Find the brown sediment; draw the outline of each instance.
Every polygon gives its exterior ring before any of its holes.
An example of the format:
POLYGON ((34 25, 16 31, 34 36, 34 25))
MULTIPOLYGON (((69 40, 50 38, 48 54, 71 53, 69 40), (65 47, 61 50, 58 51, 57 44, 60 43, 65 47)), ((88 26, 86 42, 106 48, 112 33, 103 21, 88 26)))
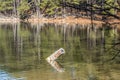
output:
MULTIPOLYGON (((48 23, 63 24, 73 25, 76 24, 84 24, 82 25, 86 24, 90 24, 93 23, 97 25, 105 24, 109 24, 111 26, 117 26, 120 30, 120 20, 116 19, 110 19, 103 22, 103 21, 92 20, 91 22, 91 19, 85 18, 77 18, 73 16, 69 16, 64 18, 63 17, 51 18, 43 18, 45 17, 41 18, 31 18, 27 20, 24 21, 27 22, 25 21, 29 22, 33 24, 42 23, 48 23)), ((0 18, 0 23, 17 23, 21 21, 19 18, 10 17, 6 17, 4 18, 0 18)))
MULTIPOLYGON (((84 25, 93 23, 95 24, 98 25, 104 24, 108 24, 112 27, 116 26, 119 30, 120 28, 120 20, 116 19, 110 19, 103 22, 104 21, 99 21, 95 20, 91 21, 91 19, 83 18, 77 18, 70 16, 69 17, 61 18, 63 17, 55 18, 32 18, 28 19, 28 23, 29 22, 33 24, 40 23, 49 23, 62 24, 74 25, 75 24, 84 24, 82 25, 86 24, 84 25)), ((103 27, 101 26, 100 26, 98 27, 103 27)))
POLYGON ((107 21, 111 24, 120 24, 120 20, 116 19, 112 19, 107 21))
MULTIPOLYGON (((62 17, 56 18, 41 18, 37 19, 39 18, 34 18, 28 19, 29 22, 36 23, 40 22, 41 23, 55 23, 60 24, 64 23, 71 24, 90 24, 91 22, 91 20, 90 19, 82 18, 77 18, 70 16, 71 17, 60 18, 62 17)), ((99 21, 97 21, 93 20, 92 22, 96 24, 100 24, 105 22, 99 21)))
MULTIPOLYGON (((50 23, 63 24, 61 23, 70 24, 91 24, 92 22, 96 24, 106 23, 113 24, 120 24, 120 20, 115 19, 104 21, 105 22, 101 21, 93 20, 91 22, 91 19, 85 18, 77 18, 73 16, 67 16, 69 17, 61 18, 63 17, 51 18, 44 18, 46 17, 39 18, 29 18, 28 20, 24 20, 32 23, 39 23, 37 22, 42 23, 50 23)), ((22 21, 18 18, 12 17, 6 17, 4 18, 0 18, 0 22, 4 23, 5 22, 18 22, 22 21)))
POLYGON ((20 19, 18 18, 14 18, 7 17, 3 18, 0 18, 0 23, 16 23, 20 22, 20 19))
MULTIPOLYGON (((115 28, 115 27, 119 28, 117 29, 120 30, 120 20, 116 19, 112 19, 107 21, 108 22, 110 26, 115 28)), ((106 22, 106 24, 107 24, 107 23, 106 22)))

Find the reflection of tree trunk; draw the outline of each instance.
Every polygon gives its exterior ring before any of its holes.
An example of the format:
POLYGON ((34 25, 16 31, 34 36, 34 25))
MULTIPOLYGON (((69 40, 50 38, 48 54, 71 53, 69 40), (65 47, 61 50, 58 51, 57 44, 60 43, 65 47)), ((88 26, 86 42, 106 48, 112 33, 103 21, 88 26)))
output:
POLYGON ((74 37, 74 33, 76 26, 72 26, 72 37, 74 37))
POLYGON ((41 26, 38 22, 37 27, 37 37, 38 43, 37 43, 38 55, 38 56, 39 61, 41 57, 40 48, 41 41, 40 36, 40 30, 41 26))
POLYGON ((68 28, 64 25, 63 25, 64 37, 64 43, 65 45, 66 35, 66 28, 68 28))
POLYGON ((37 48, 37 54, 38 60, 41 60, 41 54, 40 47, 41 43, 40 32, 42 25, 38 23, 37 26, 36 30, 33 32, 35 32, 34 37, 35 44, 37 48))
POLYGON ((96 75, 92 72, 94 72, 94 69, 93 64, 89 63, 91 64, 87 64, 88 74, 88 79, 86 80, 96 80, 96 75))
POLYGON ((104 57, 103 59, 104 53, 105 48, 103 47, 105 47, 104 42, 105 35, 103 34, 105 34, 104 29, 104 27, 101 32, 101 39, 100 44, 101 42, 101 48, 100 52, 101 56, 100 54, 101 58, 101 63, 103 63, 104 57))
POLYGON ((90 44, 90 50, 92 47, 92 41, 91 36, 92 38, 91 34, 92 30, 91 27, 89 31, 90 31, 90 41, 89 46, 90 44))
POLYGON ((75 67, 71 67, 71 74, 72 80, 77 80, 76 77, 76 71, 75 67))
POLYGON ((95 26, 94 28, 94 41, 93 39, 94 49, 96 46, 96 42, 97 30, 95 26))
POLYGON ((116 42, 117 40, 117 28, 116 27, 112 28, 114 29, 114 38, 116 42))
POLYGON ((16 28, 16 38, 15 43, 17 55, 18 60, 19 58, 19 49, 20 51, 19 47, 20 37, 19 35, 20 27, 16 25, 18 24, 15 24, 16 28))
POLYGON ((14 30, 13 28, 14 36, 14 42, 15 52, 16 54, 14 55, 16 55, 18 60, 21 60, 22 47, 22 41, 20 35, 20 31, 19 33, 20 29, 20 24, 14 24, 14 30))
POLYGON ((90 28, 88 24, 87 29, 87 48, 89 48, 90 41, 89 37, 90 39, 89 35, 90 37, 90 30, 89 32, 90 28))

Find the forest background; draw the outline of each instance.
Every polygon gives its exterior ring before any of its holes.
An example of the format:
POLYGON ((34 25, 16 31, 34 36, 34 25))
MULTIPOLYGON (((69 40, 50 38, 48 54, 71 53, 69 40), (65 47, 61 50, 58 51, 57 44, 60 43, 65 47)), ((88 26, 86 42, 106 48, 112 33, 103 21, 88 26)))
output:
POLYGON ((93 20, 100 20, 104 21, 112 19, 120 19, 120 0, 0 0, 0 18, 4 18, 9 17, 14 18, 18 18, 22 20, 25 20, 31 18, 44 18, 42 17, 49 18, 56 18, 61 17, 63 18, 67 16, 73 16, 77 18, 85 18, 93 20))

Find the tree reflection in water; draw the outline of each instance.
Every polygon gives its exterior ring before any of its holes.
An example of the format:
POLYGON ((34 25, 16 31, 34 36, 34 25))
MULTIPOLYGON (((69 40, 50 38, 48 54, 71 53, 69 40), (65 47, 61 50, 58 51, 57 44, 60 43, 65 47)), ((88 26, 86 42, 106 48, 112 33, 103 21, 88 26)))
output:
MULTIPOLYGON (((83 25, 77 24, 71 25, 67 24, 63 25, 59 24, 43 24, 39 23, 39 24, 20 23, 18 24, 1 24, 0 27, 0 63, 1 65, 5 65, 3 69, 1 70, 6 70, 6 68, 8 72, 12 73, 16 76, 18 76, 19 72, 20 72, 25 75, 21 75, 27 77, 28 80, 36 80, 39 78, 42 80, 71 80, 69 79, 78 80, 85 80, 89 79, 102 80, 114 80, 119 79, 119 76, 120 72, 117 71, 120 69, 120 58, 119 54, 120 46, 119 44, 120 40, 120 33, 118 29, 117 28, 104 25, 98 25, 94 24, 93 27, 89 24, 81 24, 83 25), (58 60, 63 66, 64 64, 65 72, 60 74, 59 73, 55 73, 51 70, 51 66, 45 60, 49 55, 60 47, 64 48, 66 52, 66 54, 60 57, 58 60), (45 76, 47 75, 48 77, 45 76), (52 76, 55 75, 57 76, 52 76)), ((63 68, 59 66, 58 62, 54 62, 50 64, 58 71, 62 72, 63 68)))

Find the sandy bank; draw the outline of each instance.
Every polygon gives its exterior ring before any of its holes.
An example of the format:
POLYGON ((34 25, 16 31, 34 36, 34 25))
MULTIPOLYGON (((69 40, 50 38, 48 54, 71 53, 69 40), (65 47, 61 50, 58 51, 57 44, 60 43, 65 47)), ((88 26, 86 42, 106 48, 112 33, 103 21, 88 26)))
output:
MULTIPOLYGON (((76 18, 72 16, 67 16, 69 17, 61 18, 63 17, 53 18, 31 18, 27 20, 25 20, 25 22, 29 22, 33 24, 42 23, 48 23, 63 24, 67 24, 71 25, 76 24, 91 24, 91 20, 86 18, 76 18)), ((3 17, 5 18, 0 18, 0 23, 16 23, 21 21, 23 20, 18 19, 20 18, 8 17, 3 17)), ((95 24, 99 25, 103 23, 105 24, 114 25, 119 25, 120 24, 120 20, 114 19, 112 20, 110 20, 106 22, 94 20, 92 22, 95 24)))
POLYGON ((102 24, 106 24, 112 27, 118 27, 116 28, 120 29, 120 20, 115 19, 111 20, 113 19, 109 20, 105 21, 106 22, 94 20, 91 22, 91 20, 90 19, 82 18, 68 17, 65 18, 34 18, 28 19, 28 23, 29 22, 33 24, 42 23, 49 23, 62 24, 73 25, 77 24, 81 24, 86 25, 87 24, 88 25, 92 23, 93 21, 94 24, 99 25, 96 27, 103 27, 102 24))
MULTIPOLYGON (((34 18, 28 19, 29 22, 36 23, 40 22, 41 23, 55 23, 59 24, 63 23, 72 24, 90 24, 91 22, 91 20, 90 19, 80 18, 71 17, 68 17, 64 18, 41 18, 37 19, 39 18, 34 18)), ((104 23, 101 21, 97 21, 93 20, 93 23, 98 24, 104 23)))
POLYGON ((14 18, 7 17, 3 18, 0 18, 0 23, 15 23, 20 22, 20 19, 18 18, 14 18))

